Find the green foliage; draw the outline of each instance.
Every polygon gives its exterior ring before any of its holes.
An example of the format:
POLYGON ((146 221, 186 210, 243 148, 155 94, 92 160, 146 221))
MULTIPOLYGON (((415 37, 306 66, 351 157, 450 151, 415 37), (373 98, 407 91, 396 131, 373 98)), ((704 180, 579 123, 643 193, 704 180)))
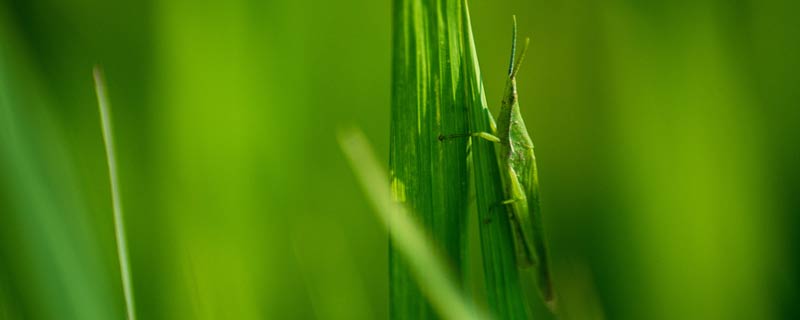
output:
POLYGON ((89 210, 74 191, 80 189, 60 128, 52 112, 56 104, 30 66, 28 57, 13 48, 19 48, 19 40, 7 22, 6 13, 0 9, 0 38, 4 39, 5 45, 0 46, 0 286, 0 319, 117 319, 119 303, 106 280, 114 274, 110 267, 103 264, 102 253, 94 243, 95 232, 89 225, 89 210))
MULTIPOLYGON (((453 52, 438 25, 453 24, 446 1, 132 0, 0 0, 0 319, 124 319, 125 302, 116 253, 107 171, 90 70, 97 62, 104 66, 114 107, 113 120, 139 319, 385 319, 389 317, 388 235, 375 218, 336 142, 336 129, 346 124, 361 127, 374 145, 380 162, 388 162, 393 38, 403 33, 391 24, 414 18, 397 13, 403 3, 416 4, 432 29, 425 46, 446 47, 432 60, 453 61, 449 71, 466 85, 466 64, 442 53, 470 55, 465 37, 453 52)), ((800 44, 797 40, 799 2, 790 0, 606 1, 548 1, 474 0, 469 2, 475 47, 479 49, 483 84, 470 80, 475 92, 484 91, 491 111, 498 109, 507 72, 509 20, 513 13, 520 19, 520 34, 532 37, 532 47, 519 78, 521 113, 536 142, 546 228, 550 238, 560 317, 567 319, 800 319, 800 266, 800 165, 800 94, 800 44)), ((503 253, 490 250, 508 246, 507 232, 495 222, 480 228, 474 214, 469 219, 469 259, 438 246, 456 283, 466 276, 473 302, 486 309, 514 309, 501 287, 509 273, 483 280, 480 255, 491 257, 484 269, 503 270, 503 253)), ((464 107, 463 121, 489 128, 489 116, 464 107)), ((495 201, 490 172, 482 172, 488 189, 476 195, 484 205, 495 201)), ((461 154, 467 139, 447 141, 443 155, 461 154)), ((433 79, 442 67, 428 66, 427 79, 433 79)), ((491 146, 476 139, 472 150, 485 149, 491 146)), ((466 125, 443 134, 472 132, 466 125)))

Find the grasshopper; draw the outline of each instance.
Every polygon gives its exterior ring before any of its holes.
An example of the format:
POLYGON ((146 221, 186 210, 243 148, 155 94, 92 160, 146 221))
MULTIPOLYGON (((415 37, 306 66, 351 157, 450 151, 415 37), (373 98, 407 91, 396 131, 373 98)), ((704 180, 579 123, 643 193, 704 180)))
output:
POLYGON ((499 115, 496 120, 497 126, 496 132, 491 133, 485 132, 439 136, 440 141, 448 138, 469 136, 482 138, 499 144, 499 148, 495 149, 505 196, 505 200, 497 204, 508 207, 510 226, 514 242, 517 264, 522 269, 536 268, 536 276, 540 292, 545 302, 552 307, 554 298, 546 241, 543 233, 542 218, 540 206, 538 176, 532 140, 529 135, 520 112, 517 90, 516 75, 528 49, 530 39, 526 38, 524 50, 516 61, 516 38, 517 34, 516 17, 513 18, 512 50, 505 90, 499 115))

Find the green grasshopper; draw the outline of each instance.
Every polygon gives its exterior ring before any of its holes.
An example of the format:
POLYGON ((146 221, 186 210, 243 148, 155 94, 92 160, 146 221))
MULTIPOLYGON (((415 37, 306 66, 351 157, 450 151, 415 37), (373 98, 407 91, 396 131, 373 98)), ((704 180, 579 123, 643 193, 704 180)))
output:
POLYGON ((442 140, 453 137, 469 136, 482 138, 500 144, 496 151, 505 198, 499 205, 508 206, 509 220, 514 241, 517 263, 520 268, 527 270, 532 267, 536 267, 539 290, 546 303, 552 306, 554 299, 546 241, 543 232, 540 206, 538 176, 532 140, 529 135, 521 114, 518 99, 516 80, 516 75, 525 56, 530 41, 526 38, 525 47, 519 60, 515 60, 516 48, 516 18, 514 18, 511 61, 503 99, 497 122, 496 133, 479 132, 468 134, 457 134, 438 137, 442 140))

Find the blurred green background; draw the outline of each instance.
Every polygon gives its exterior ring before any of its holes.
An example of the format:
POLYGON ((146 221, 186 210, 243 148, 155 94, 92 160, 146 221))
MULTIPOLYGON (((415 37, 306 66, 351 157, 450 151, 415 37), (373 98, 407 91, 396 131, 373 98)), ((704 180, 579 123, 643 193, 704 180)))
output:
MULTIPOLYGON (((386 160, 388 151, 392 1, 316 1, 258 0, 194 1, 0 0, 0 319, 120 319, 124 316, 106 167, 91 74, 95 62, 105 69, 112 104, 138 314, 143 319, 261 319, 265 318, 380 319, 388 315, 387 236, 363 197, 336 143, 337 127, 362 127, 386 160)), ((800 88, 800 21, 796 1, 545 1, 473 1, 469 4, 488 98, 496 111, 507 68, 512 14, 518 14, 521 34, 532 36, 532 50, 519 77, 522 110, 536 143, 546 220, 563 310, 574 320, 602 313, 609 319, 795 319, 800 317, 800 231, 800 88)))

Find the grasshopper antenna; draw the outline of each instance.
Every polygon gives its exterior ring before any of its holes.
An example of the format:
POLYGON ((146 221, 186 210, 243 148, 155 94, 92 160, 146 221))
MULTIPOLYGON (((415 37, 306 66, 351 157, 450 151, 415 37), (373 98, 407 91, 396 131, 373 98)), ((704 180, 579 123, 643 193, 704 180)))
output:
POLYGON ((510 74, 510 77, 513 78, 515 77, 517 72, 518 72, 521 65, 524 60, 525 57, 529 47, 530 42, 530 38, 526 38, 524 47, 521 55, 519 59, 513 67, 513 68, 510 74))
POLYGON ((517 24, 516 15, 512 15, 513 24, 512 33, 512 45, 511 56, 509 64, 509 76, 513 76, 514 71, 515 58, 516 50, 517 24))

